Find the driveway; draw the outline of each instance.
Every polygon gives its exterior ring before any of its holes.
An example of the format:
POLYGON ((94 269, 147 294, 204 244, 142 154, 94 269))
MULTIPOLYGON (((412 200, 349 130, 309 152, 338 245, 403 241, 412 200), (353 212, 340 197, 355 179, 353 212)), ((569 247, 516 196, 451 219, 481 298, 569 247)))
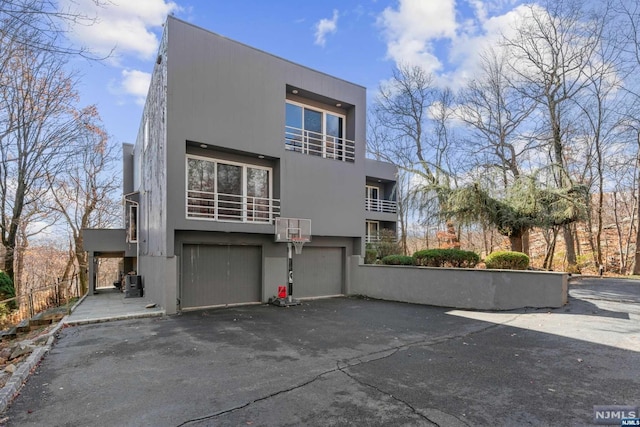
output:
POLYGON ((50 425, 65 426, 161 426, 412 425, 467 426, 490 425, 588 425, 593 422, 593 405, 640 405, 640 284, 632 281, 583 280, 572 283, 570 303, 561 309, 496 312, 467 311, 354 298, 340 298, 310 301, 296 307, 250 306, 188 313, 176 316, 122 321, 62 329, 57 343, 3 417, 8 426, 50 425))

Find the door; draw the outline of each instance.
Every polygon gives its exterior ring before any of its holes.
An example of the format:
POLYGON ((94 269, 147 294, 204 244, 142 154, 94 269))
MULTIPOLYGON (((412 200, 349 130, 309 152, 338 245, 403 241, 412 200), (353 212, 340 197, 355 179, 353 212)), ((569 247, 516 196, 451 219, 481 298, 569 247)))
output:
POLYGON ((301 254, 293 254, 294 288, 293 294, 294 298, 314 297, 336 295, 340 295, 344 293, 344 249, 339 247, 310 247, 304 246, 301 254))
POLYGON ((231 304, 261 302, 261 275, 262 256, 261 247, 257 246, 223 245, 193 245, 189 244, 183 246, 181 292, 181 305, 183 309, 231 304))

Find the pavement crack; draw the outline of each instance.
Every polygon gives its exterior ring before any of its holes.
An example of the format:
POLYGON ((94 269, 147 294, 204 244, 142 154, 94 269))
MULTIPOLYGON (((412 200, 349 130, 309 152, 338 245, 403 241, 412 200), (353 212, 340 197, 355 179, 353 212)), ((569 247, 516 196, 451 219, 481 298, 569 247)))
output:
POLYGON ((190 419, 179 424, 176 427, 186 426, 193 423, 203 421, 210 420, 218 417, 227 414, 246 408, 254 404, 277 396, 286 393, 302 388, 316 381, 327 374, 337 372, 340 368, 335 368, 323 372, 304 382, 285 389, 279 390, 270 394, 263 396, 240 405, 200 417, 190 419))
MULTIPOLYGON (((176 427, 186 426, 193 423, 209 420, 246 408, 254 404, 304 387, 316 381, 326 375, 337 372, 341 372, 356 382, 364 386, 372 388, 383 394, 387 395, 411 409, 412 412, 436 426, 440 425, 432 420, 412 406, 409 402, 403 400, 371 384, 369 384, 356 378, 345 370, 347 369, 372 362, 382 360, 390 357, 396 354, 399 350, 407 349, 413 346, 426 345, 430 346, 444 343, 455 339, 462 338, 477 334, 502 325, 503 324, 493 324, 465 334, 445 336, 433 339, 424 339, 395 346, 372 352, 346 360, 336 362, 336 368, 327 370, 304 382, 249 401, 242 404, 210 414, 200 417, 190 419, 179 424, 176 427)), ((468 425, 462 420, 452 415, 450 415, 460 420, 464 425, 468 425)))
MULTIPOLYGON (((342 367, 338 366, 338 370, 355 382, 363 386, 371 388, 382 394, 386 395, 398 402, 409 408, 412 412, 435 426, 440 427, 440 425, 434 421, 430 419, 423 414, 416 410, 416 408, 408 402, 392 394, 387 392, 376 386, 372 384, 365 382, 346 371, 347 368, 352 367, 357 365, 348 365, 350 366, 342 367)), ((380 360, 391 356, 397 352, 394 352, 384 357, 376 360, 380 360)), ((365 363, 369 363, 367 362, 363 362, 359 364, 365 363)))

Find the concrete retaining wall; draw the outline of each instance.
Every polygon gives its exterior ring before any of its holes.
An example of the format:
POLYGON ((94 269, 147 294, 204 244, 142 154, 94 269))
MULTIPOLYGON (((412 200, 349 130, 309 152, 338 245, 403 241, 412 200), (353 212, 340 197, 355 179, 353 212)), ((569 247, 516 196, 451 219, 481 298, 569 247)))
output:
POLYGON ((488 310, 504 310, 528 307, 560 307, 567 303, 567 273, 500 270, 461 269, 398 266, 363 265, 361 257, 353 256, 351 260, 351 285, 348 293, 363 295, 373 298, 448 307, 488 310))

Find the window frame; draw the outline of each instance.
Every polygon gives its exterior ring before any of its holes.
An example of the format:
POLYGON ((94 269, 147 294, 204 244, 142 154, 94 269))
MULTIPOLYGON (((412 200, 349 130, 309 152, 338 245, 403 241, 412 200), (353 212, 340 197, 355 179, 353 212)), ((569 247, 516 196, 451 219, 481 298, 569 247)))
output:
POLYGON ((339 160, 344 161, 344 152, 347 139, 347 115, 319 107, 288 99, 285 99, 285 128, 286 126, 286 104, 297 106, 302 108, 302 120, 300 131, 301 129, 303 137, 306 131, 305 126, 305 121, 304 110, 308 109, 322 114, 322 127, 321 131, 322 139, 322 152, 317 154, 309 152, 308 143, 305 151, 304 144, 300 147, 296 147, 295 145, 287 146, 287 150, 300 152, 309 155, 316 155, 319 157, 339 160), (332 135, 327 135, 327 114, 340 118, 342 122, 342 130, 341 135, 337 137, 332 135), (342 155, 337 154, 338 149, 334 147, 332 153, 328 153, 327 140, 329 137, 341 140, 342 151, 342 155))
POLYGON ((133 202, 129 202, 128 209, 127 239, 128 243, 138 243, 138 229, 139 231, 138 223, 138 219, 139 211, 138 204, 133 202))
POLYGON ((190 154, 186 154, 185 159, 185 218, 189 220, 203 220, 219 222, 242 223, 272 223, 272 204, 274 200, 273 195, 273 168, 271 167, 223 159, 215 157, 210 157, 190 154), (212 162, 214 165, 214 174, 215 178, 213 194, 227 194, 225 193, 218 193, 218 166, 220 163, 233 166, 237 166, 242 168, 241 176, 242 194, 240 195, 242 202, 242 212, 238 219, 219 219, 220 209, 216 204, 215 209, 214 218, 190 216, 188 198, 189 200, 189 191, 199 191, 189 189, 189 159, 212 162), (267 171, 268 181, 268 196, 267 198, 270 202, 269 221, 248 221, 247 208, 247 197, 256 197, 254 196, 247 196, 248 191, 247 182, 247 168, 263 170, 267 171))
POLYGON ((371 242, 370 225, 371 225, 375 224, 376 228, 376 235, 375 233, 376 241, 379 237, 381 228, 380 227, 380 221, 372 220, 366 220, 366 226, 365 241, 368 243, 373 243, 371 242))

